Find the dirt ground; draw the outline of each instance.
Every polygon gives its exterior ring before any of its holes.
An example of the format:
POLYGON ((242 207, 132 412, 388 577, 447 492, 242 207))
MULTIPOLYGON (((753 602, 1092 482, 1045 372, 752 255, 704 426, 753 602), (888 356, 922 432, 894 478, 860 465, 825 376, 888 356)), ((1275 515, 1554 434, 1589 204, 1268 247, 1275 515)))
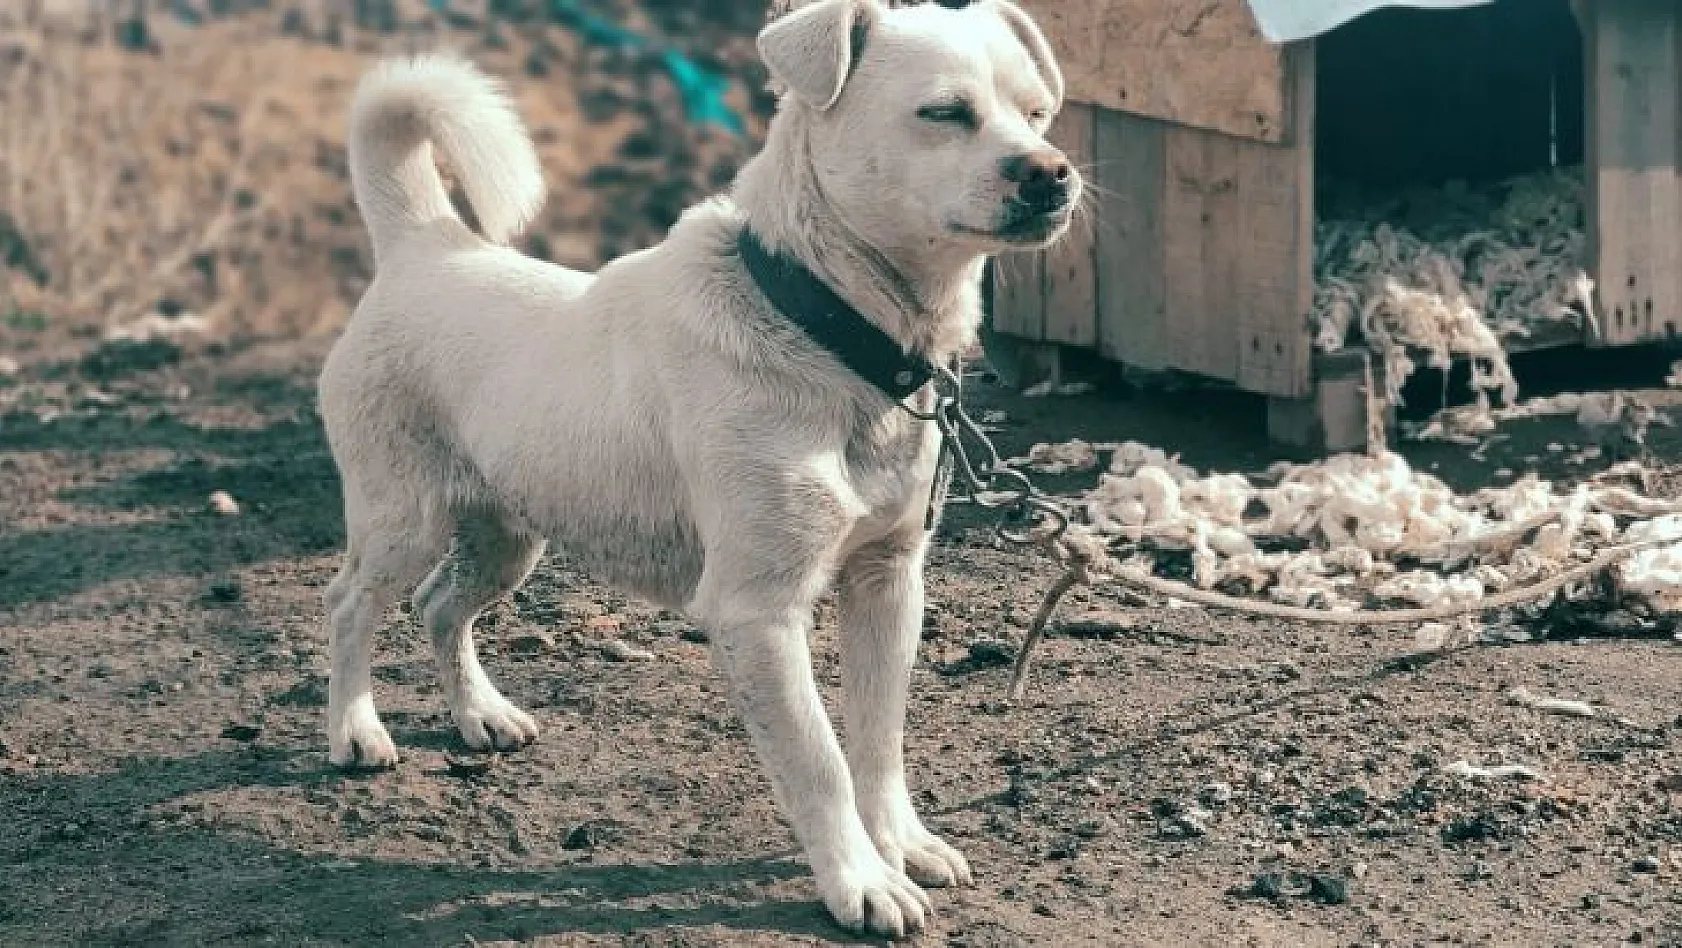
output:
MULTIPOLYGON (((683 621, 595 585, 556 556, 480 623, 481 652, 493 678, 545 728, 536 746, 490 759, 466 756, 449 722, 423 638, 410 616, 394 613, 376 645, 377 693, 404 760, 389 773, 347 775, 327 767, 323 728, 326 660, 320 601, 343 541, 335 472, 314 409, 313 377, 367 265, 335 138, 348 83, 373 48, 280 36, 281 4, 263 5, 259 21, 221 24, 277 64, 320 71, 293 155, 252 172, 273 175, 253 216, 195 252, 225 263, 187 269, 158 288, 220 321, 181 343, 102 343, 106 323, 65 306, 77 287, 46 286, 37 309, 12 300, 0 322, 0 353, 18 364, 0 389, 0 945, 344 945, 742 946, 862 944, 830 923, 710 664, 704 635, 683 621), (578 635, 623 641, 654 653, 652 661, 617 661, 578 635), (210 509, 217 490, 238 503, 237 515, 210 509)), ((1682 945, 1682 651, 1669 628, 1618 615, 1557 615, 1528 627, 1532 639, 1424 653, 1409 629, 1311 627, 1128 602, 1114 589, 1077 590, 1039 655, 1026 702, 1003 702, 1007 661, 1053 572, 1031 554, 995 548, 983 524, 957 509, 942 527, 929 568, 931 600, 908 725, 911 783, 929 822, 968 853, 978 885, 934 894, 939 914, 920 944, 975 948, 1023 946, 1682 945), (1514 686, 1603 707, 1593 719, 1546 715, 1505 701, 1514 686), (1471 779, 1444 772, 1454 761, 1531 766, 1543 780, 1471 779)), ((554 131, 543 148, 561 198, 526 249, 584 265, 654 238, 669 214, 726 174, 747 146, 687 130, 649 69, 555 33, 486 48, 554 131)), ((1024 399, 975 378, 976 408, 1006 412, 1005 447, 1076 437, 1156 443, 1203 467, 1253 472, 1272 460, 1255 402, 1208 391, 1024 399)), ((1572 479, 1573 425, 1530 422, 1476 461, 1461 447, 1409 448, 1414 461, 1471 488, 1512 467, 1572 479)), ((756 117, 743 47, 755 16, 696 23, 680 4, 645 2, 642 20, 707 49, 738 79, 733 99, 756 117)), ((815 644, 820 681, 833 697, 838 663, 826 605, 815 644)), ((1657 430, 1656 458, 1682 462, 1682 438, 1657 430)), ((143 75, 183 62, 160 26, 164 50, 143 75)), ((51 265, 66 245, 26 233, 51 265)), ((1090 482, 1074 476, 1048 482, 1069 492, 1090 482)))
MULTIPOLYGON (((694 628, 594 585, 554 557, 480 628, 487 666, 546 729, 540 743, 472 774, 446 762, 458 751, 418 628, 397 614, 377 644, 377 689, 405 759, 394 772, 349 777, 326 767, 322 728, 325 660, 319 601, 342 541, 334 471, 313 410, 312 380, 325 340, 204 346, 93 346, 83 359, 26 364, 0 433, 0 901, 0 943, 24 945, 386 944, 757 945, 852 943, 828 923, 694 628), (654 661, 617 663, 568 634, 579 629, 651 649, 654 661), (237 517, 211 512, 206 498, 221 489, 239 502, 237 517)), ((930 568, 932 599, 910 717, 911 779, 930 819, 966 850, 979 875, 976 888, 936 894, 941 914, 924 943, 981 948, 1022 945, 1682 944, 1682 766, 1678 647, 1666 633, 1553 640, 1421 655, 1407 630, 1331 630, 1124 604, 1112 590, 1079 591, 1040 656, 1028 702, 1007 707, 993 643, 1018 641, 1050 571, 1030 555, 993 549, 986 531, 959 512, 942 531, 930 568), (1604 705, 1613 715, 1588 720, 1539 714, 1502 700, 1517 685, 1604 705), (1472 781, 1442 772, 1458 759, 1534 766, 1547 781, 1472 781)), ((1268 457, 1242 401, 1213 395, 1026 400, 981 385, 980 404, 1008 412, 1007 444, 1074 435, 1173 443, 1195 463, 1250 470, 1268 457)), ((837 676, 831 628, 820 619, 818 672, 831 692, 837 676)))

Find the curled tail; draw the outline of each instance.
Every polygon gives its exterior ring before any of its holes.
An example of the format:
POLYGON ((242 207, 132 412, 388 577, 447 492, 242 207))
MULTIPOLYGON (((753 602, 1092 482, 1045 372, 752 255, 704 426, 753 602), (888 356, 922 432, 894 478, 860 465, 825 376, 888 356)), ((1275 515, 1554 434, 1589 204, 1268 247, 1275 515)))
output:
POLYGON ((348 153, 354 194, 372 238, 376 258, 408 229, 455 213, 433 159, 433 146, 451 163, 486 239, 504 244, 532 219, 546 198, 541 165, 526 128, 499 84, 470 64, 459 59, 431 56, 381 63, 360 82, 352 102, 348 153))

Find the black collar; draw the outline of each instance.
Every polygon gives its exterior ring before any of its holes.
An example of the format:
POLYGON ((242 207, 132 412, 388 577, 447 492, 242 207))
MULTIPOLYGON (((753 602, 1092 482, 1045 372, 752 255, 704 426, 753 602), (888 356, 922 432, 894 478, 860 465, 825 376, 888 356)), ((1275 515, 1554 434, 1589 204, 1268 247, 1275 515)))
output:
POLYGON ((788 255, 769 251, 748 226, 743 228, 736 244, 749 275, 777 312, 857 375, 895 401, 901 401, 927 384, 936 375, 935 365, 922 355, 906 353, 894 339, 868 320, 800 262, 788 255))

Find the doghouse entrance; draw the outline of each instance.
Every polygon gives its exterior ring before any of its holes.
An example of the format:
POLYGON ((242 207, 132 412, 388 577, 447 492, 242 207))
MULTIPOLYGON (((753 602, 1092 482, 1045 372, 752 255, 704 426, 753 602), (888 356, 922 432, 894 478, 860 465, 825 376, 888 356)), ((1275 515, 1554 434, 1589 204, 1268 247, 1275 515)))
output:
POLYGON ((1581 166, 1584 156, 1584 73, 1581 37, 1567 0, 1498 0, 1492 4, 1450 11, 1386 9, 1367 14, 1317 39, 1316 167, 1323 184, 1388 189, 1462 181, 1476 185, 1557 166, 1581 166))
POLYGON ((1316 345, 1323 352, 1366 345, 1385 363, 1389 397, 1418 412, 1482 392, 1510 398, 1516 390, 1507 354, 1580 337, 1593 297, 1586 278, 1584 57, 1580 30, 1566 0, 1499 0, 1489 5, 1450 11, 1390 9, 1368 14, 1318 39, 1315 85, 1316 345), (1459 380, 1449 385, 1443 371, 1455 362, 1459 380))

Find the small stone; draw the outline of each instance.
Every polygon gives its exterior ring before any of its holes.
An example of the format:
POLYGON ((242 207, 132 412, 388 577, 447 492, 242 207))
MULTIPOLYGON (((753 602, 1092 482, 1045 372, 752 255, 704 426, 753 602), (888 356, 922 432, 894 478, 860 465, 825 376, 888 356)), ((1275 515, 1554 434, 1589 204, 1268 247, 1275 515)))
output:
POLYGON ((1201 788, 1198 795, 1200 802, 1209 807, 1221 807, 1230 802, 1234 794, 1233 789, 1230 784, 1222 782, 1212 782, 1201 788))
POLYGON ((1277 873, 1263 873, 1256 876, 1245 894, 1253 897, 1274 900, 1282 898, 1284 894, 1284 879, 1277 873))
POLYGON ((449 775, 461 779, 472 779, 485 775, 494 767, 495 757, 489 754, 467 757, 445 754, 445 761, 446 769, 449 775))
POLYGON ((1364 879, 1369 870, 1368 864, 1364 862, 1356 862, 1351 866, 1350 873, 1351 877, 1356 880, 1360 880, 1364 879))
POLYGON ((235 516, 241 513, 240 507, 236 500, 225 491, 220 490, 211 494, 208 501, 211 511, 221 516, 235 516))
POLYGON ((513 654, 523 654, 527 655, 540 653, 553 649, 556 644, 554 637, 549 632, 541 630, 515 637, 509 641, 508 648, 513 654))
POLYGON ((1643 856, 1634 860, 1631 866, 1633 871, 1643 873, 1654 873, 1658 872, 1660 868, 1660 864, 1658 860, 1650 856, 1643 856))
POLYGON ((204 595, 205 602, 220 604, 230 604, 240 602, 243 597, 243 590, 237 579, 227 579, 214 582, 207 589, 204 595))
POLYGON ((256 725, 234 723, 227 726, 221 731, 220 736, 225 739, 246 742, 254 741, 261 734, 261 728, 256 725))
POLYGON ((1214 814, 1198 808, 1191 808, 1184 812, 1159 821, 1159 833, 1166 838, 1177 839, 1203 837, 1209 834, 1209 821, 1214 814))
POLYGON ((1084 820, 1076 825, 1072 830, 1073 834, 1084 839, 1093 839, 1103 834, 1104 828, 1103 824, 1097 820, 1084 820))
POLYGON ((654 661, 657 657, 654 652, 636 647, 619 639, 604 639, 599 644, 599 649, 603 655, 612 660, 622 662, 641 662, 654 661))
POLYGON ((1065 837, 1054 842, 1048 850, 1047 854, 1049 859, 1072 859, 1078 856, 1080 851, 1080 841, 1072 837, 1065 837))
POLYGON ((575 851, 594 848, 612 841, 619 836, 617 823, 605 820, 587 820, 572 828, 563 839, 562 848, 575 851))
POLYGON ((691 643, 704 645, 708 644, 710 640, 708 635, 704 630, 697 628, 689 627, 682 630, 679 635, 680 640, 691 643))
POLYGON ((73 841, 81 839, 84 835, 84 829, 77 823, 72 822, 64 824, 60 829, 59 834, 61 839, 73 841))
POLYGON ((17 376, 21 371, 21 367, 17 360, 7 356, 0 356, 0 379, 8 379, 17 376))

